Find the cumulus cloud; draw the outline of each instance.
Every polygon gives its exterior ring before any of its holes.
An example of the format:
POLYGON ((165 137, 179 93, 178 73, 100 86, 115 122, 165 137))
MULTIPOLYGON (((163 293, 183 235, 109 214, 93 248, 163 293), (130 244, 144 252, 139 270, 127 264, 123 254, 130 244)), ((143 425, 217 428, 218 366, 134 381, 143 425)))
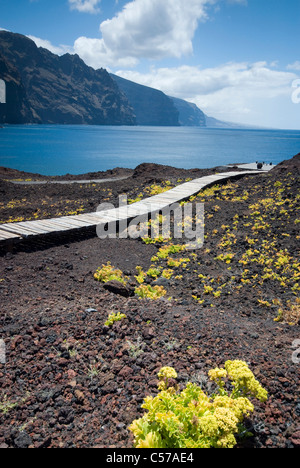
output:
POLYGON ((175 68, 152 68, 151 73, 143 74, 133 71, 118 71, 117 75, 144 85, 159 89, 171 96, 182 98, 195 103, 208 114, 221 119, 244 122, 247 115, 250 120, 256 118, 257 108, 261 109, 266 104, 282 98, 288 102, 290 101, 292 81, 298 76, 291 72, 275 70, 265 62, 250 63, 241 62, 239 63, 229 63, 213 68, 201 69, 200 67, 186 66, 175 68))
POLYGON ((88 38, 83 36, 75 40, 74 47, 74 52, 78 54, 88 65, 96 69, 103 67, 105 68, 118 67, 133 68, 139 61, 133 57, 129 57, 123 56, 116 52, 112 51, 108 49, 103 39, 88 38))
MULTIPOLYGON (((131 0, 112 18, 101 23, 99 29, 100 37, 89 37, 83 36, 76 39, 73 49, 86 63, 94 68, 104 67, 109 68, 133 68, 143 59, 149 59, 154 60, 168 58, 178 58, 191 55, 193 51, 193 39, 199 23, 208 19, 208 7, 217 4, 222 0, 131 0)), ((69 0, 70 8, 81 12, 92 13, 99 11, 100 0, 69 0)), ((226 0, 226 2, 245 4, 245 0, 226 0)), ((52 45, 51 47, 52 52, 56 50, 52 45)))
POLYGON ((192 40, 199 20, 206 17, 205 8, 205 4, 212 3, 206 0, 165 0, 134 0, 126 5, 122 12, 112 19, 103 22, 100 27, 104 41, 107 47, 112 50, 121 50, 125 55, 139 58, 140 57, 159 58, 169 56, 181 57, 183 55, 189 54, 193 51, 192 40))
POLYGON ((38 47, 41 47, 46 49, 57 55, 62 55, 68 52, 73 54, 74 50, 72 47, 65 45, 55 46, 48 40, 42 39, 35 36, 29 35, 27 37, 35 42, 38 47))
POLYGON ((160 59, 168 57, 179 58, 193 53, 193 38, 198 25, 199 21, 207 19, 207 7, 218 0, 133 0, 125 5, 123 9, 114 17, 101 23, 100 28, 102 38, 96 38, 81 37, 76 40, 74 46, 75 51, 90 65, 94 67, 105 66, 135 66, 141 58, 152 59, 160 59))
POLYGON ((291 70, 300 71, 300 61, 297 61, 293 63, 288 65, 287 68, 289 70, 291 70))
POLYGON ((101 0, 69 0, 69 3, 71 10, 76 10, 80 12, 85 13, 95 14, 99 12, 100 11, 99 6, 101 0))

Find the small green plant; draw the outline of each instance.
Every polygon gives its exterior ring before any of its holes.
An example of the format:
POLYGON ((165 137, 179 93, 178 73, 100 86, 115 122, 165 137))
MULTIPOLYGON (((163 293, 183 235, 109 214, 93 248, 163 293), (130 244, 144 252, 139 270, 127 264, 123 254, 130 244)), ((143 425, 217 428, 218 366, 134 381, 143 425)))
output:
POLYGON ((18 401, 14 403, 12 401, 8 400, 8 398, 6 394, 3 395, 0 401, 0 413, 4 414, 5 415, 7 414, 15 408, 26 402, 26 401, 30 394, 27 392, 25 397, 18 401))
POLYGON ((152 287, 151 285, 146 285, 142 284, 142 285, 138 287, 135 289, 135 293, 139 298, 143 299, 148 298, 148 299, 157 300, 162 297, 164 297, 167 293, 165 289, 161 286, 156 286, 152 287))
POLYGON ((158 268, 152 267, 148 270, 147 274, 150 278, 157 279, 161 274, 161 270, 158 268))
POLYGON ((94 275, 94 278, 98 281, 105 283, 114 280, 121 282, 122 284, 126 285, 126 278, 124 278, 123 273, 122 271, 113 267, 109 261, 106 265, 102 265, 102 268, 99 268, 94 275))
POLYGON ((7 414, 13 409, 18 406, 18 403, 12 403, 12 402, 8 400, 7 395, 5 394, 0 402, 0 412, 5 415, 6 414, 7 414))
POLYGON ((189 264, 190 260, 189 258, 181 258, 177 260, 173 258, 169 258, 168 261, 168 266, 170 267, 179 268, 182 264, 183 268, 185 268, 187 264, 188 262, 189 264))
POLYGON ((219 260, 226 263, 226 264, 230 264, 235 256, 235 254, 229 253, 225 254, 222 254, 215 258, 215 260, 219 260))
POLYGON ((161 186, 156 184, 151 185, 150 190, 150 195, 152 196, 156 195, 169 191, 171 189, 169 181, 166 185, 166 187, 161 186))
POLYGON ((167 279, 171 279, 174 273, 172 269, 165 269, 164 271, 163 269, 162 276, 162 277, 167 279))
POLYGON ((143 242, 148 245, 151 244, 155 244, 160 243, 167 242, 171 239, 169 238, 165 238, 161 236, 159 236, 154 238, 148 237, 146 237, 142 238, 143 242))
POLYGON ((297 298, 293 303, 290 301, 287 302, 286 307, 281 307, 278 311, 278 316, 273 320, 276 322, 283 322, 288 323, 293 326, 299 324, 300 320, 300 298, 297 298))
POLYGON ((161 247, 159 250, 156 257, 154 257, 156 262, 159 259, 166 259, 168 258, 170 254, 174 254, 185 251, 186 250, 186 246, 177 244, 176 245, 172 244, 161 247))
POLYGON ((180 347, 180 343, 175 339, 171 339, 169 340, 164 342, 164 344, 165 348, 169 351, 171 351, 175 349, 180 347))
POLYGON ((138 274, 135 277, 135 278, 140 285, 144 283, 146 276, 147 278, 147 273, 144 272, 141 266, 137 266, 136 269, 138 274))
POLYGON ((128 350, 130 357, 135 359, 139 357, 140 355, 144 353, 143 349, 142 348, 143 343, 141 337, 138 337, 136 343, 130 342, 132 341, 127 340, 128 350))
POLYGON ((93 378, 97 377, 99 373, 98 369, 96 364, 94 363, 95 364, 90 364, 88 370, 87 374, 91 381, 92 379, 93 381, 93 378))
POLYGON ((244 418, 254 411, 254 407, 249 398, 255 398, 263 402, 267 400, 268 395, 266 391, 255 378, 245 362, 241 361, 227 361, 224 369, 217 368, 209 371, 209 377, 217 386, 217 392, 210 397, 195 383, 188 382, 185 389, 180 392, 177 384, 173 381, 178 377, 175 369, 168 367, 162 368, 158 374, 159 382, 158 388, 160 392, 157 396, 145 398, 142 406, 147 412, 143 417, 135 421, 129 426, 129 430, 135 435, 135 448, 233 448, 236 444, 236 434, 245 434, 245 430, 242 425, 244 418), (225 390, 229 380, 231 392, 225 390))
POLYGON ((111 327, 109 326, 111 326, 116 322, 120 321, 127 318, 128 317, 124 314, 119 313, 121 312, 116 313, 118 314, 114 313, 110 314, 107 321, 105 322, 105 326, 111 327))

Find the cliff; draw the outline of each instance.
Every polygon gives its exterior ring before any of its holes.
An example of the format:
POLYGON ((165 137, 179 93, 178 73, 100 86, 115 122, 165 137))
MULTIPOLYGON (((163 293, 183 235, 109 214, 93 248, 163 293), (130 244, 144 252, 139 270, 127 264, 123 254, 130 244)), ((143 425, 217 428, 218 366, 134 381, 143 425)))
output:
POLYGON ((168 96, 159 90, 135 83, 115 75, 111 75, 120 88, 127 97, 134 110, 138 125, 171 126, 189 126, 206 127, 206 115, 194 104, 181 99, 168 96))
POLYGON ((172 100, 162 92, 158 90, 132 82, 115 75, 111 75, 119 87, 121 91, 125 94, 133 108, 136 116, 137 125, 152 126, 179 126, 179 113, 172 100))
POLYGON ((5 81, 6 87, 6 103, 0 103, 0 123, 9 123, 22 124, 33 120, 33 115, 26 97, 26 91, 23 85, 21 77, 17 70, 0 55, 0 78, 5 81))
POLYGON ((179 113, 179 122, 181 126, 189 126, 206 127, 206 117, 202 110, 201 110, 194 104, 178 98, 170 97, 173 102, 179 113))
POLYGON ((2 122, 11 123, 76 124, 115 125, 134 125, 136 122, 134 112, 127 99, 105 69, 95 70, 87 65, 76 55, 66 54, 60 57, 43 48, 38 48, 34 42, 25 36, 4 31, 0 31, 0 78, 6 82, 7 88, 7 94, 6 105, 2 103, 0 111, 2 122))

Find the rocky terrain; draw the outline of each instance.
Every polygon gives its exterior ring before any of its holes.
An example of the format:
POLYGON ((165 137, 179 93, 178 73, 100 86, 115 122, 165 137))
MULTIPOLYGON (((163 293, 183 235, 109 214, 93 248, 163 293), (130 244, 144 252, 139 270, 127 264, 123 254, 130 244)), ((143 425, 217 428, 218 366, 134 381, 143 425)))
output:
MULTIPOLYGON (((244 359, 269 394, 267 403, 255 402, 256 413, 245 423, 253 437, 239 441, 238 448, 300 448, 299 349, 299 252, 299 177, 300 159, 299 155, 273 169, 270 173, 246 177, 206 189, 189 202, 205 204, 205 242, 202 249, 161 256, 164 246, 185 245, 185 239, 172 239, 167 242, 126 239, 98 239, 95 235, 87 237, 81 235, 22 245, 1 253, 0 262, 0 335, 6 346, 6 364, 0 364, 0 447, 5 448, 70 448, 75 447, 132 448, 133 440, 127 426, 143 413, 141 406, 144 396, 157 394, 157 373, 162 366, 172 366, 177 370, 182 388, 188 381, 195 382, 209 393, 211 389, 207 376, 207 371, 229 360, 244 359), (129 297, 122 295, 122 287, 110 288, 94 279, 94 272, 108 263, 123 272, 129 297), (167 293, 157 300, 141 299, 134 295, 138 271, 145 273, 144 285, 161 285, 167 293), (104 324, 112 312, 123 312, 127 318, 109 327, 104 324)), ((90 199, 92 204, 105 198, 114 203, 119 193, 127 193, 132 200, 151 194, 158 186, 165 189, 184 180, 217 171, 184 171, 152 165, 138 168, 125 180, 94 187, 66 185, 60 194, 58 186, 40 186, 35 198, 30 187, 18 186, 2 181, 2 194, 6 197, 1 207, 1 221, 20 216, 31 218, 31 210, 42 208, 40 200, 46 200, 49 212, 65 211, 75 206, 75 192, 78 200, 90 199)))

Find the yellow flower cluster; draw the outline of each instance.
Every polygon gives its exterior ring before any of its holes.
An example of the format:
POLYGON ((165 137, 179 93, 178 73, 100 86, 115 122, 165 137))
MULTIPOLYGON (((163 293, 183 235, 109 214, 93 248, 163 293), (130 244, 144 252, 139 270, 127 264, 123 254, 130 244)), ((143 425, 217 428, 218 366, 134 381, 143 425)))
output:
POLYGON ((217 382, 219 382, 219 380, 227 377, 227 372, 225 369, 221 369, 218 368, 210 370, 208 374, 211 380, 217 382))
POLYGON ((189 382, 184 390, 180 392, 174 387, 168 388, 169 380, 178 377, 175 369, 168 367, 162 368, 158 374, 160 382, 159 387, 160 393, 155 397, 146 397, 142 406, 148 412, 141 418, 133 422, 129 428, 135 436, 135 448, 233 448, 236 444, 235 436, 239 431, 245 417, 254 411, 254 406, 242 393, 261 398, 265 400, 267 393, 255 379, 247 364, 242 361, 228 361, 225 365, 225 369, 213 369, 209 374, 211 379, 219 385, 219 395, 207 396, 200 387, 189 382), (227 376, 233 381, 234 389, 231 395, 225 391, 225 381, 227 376))
POLYGON ((250 396, 259 400, 263 402, 267 400, 268 396, 267 392, 260 384, 255 378, 252 372, 248 367, 246 363, 242 361, 227 361, 225 364, 225 368, 227 371, 229 378, 233 381, 235 389, 234 392, 235 394, 245 396, 250 396))
POLYGON ((175 369, 171 367, 165 367, 161 368, 158 374, 158 377, 160 380, 164 378, 172 378, 176 379, 177 377, 177 373, 175 369))

